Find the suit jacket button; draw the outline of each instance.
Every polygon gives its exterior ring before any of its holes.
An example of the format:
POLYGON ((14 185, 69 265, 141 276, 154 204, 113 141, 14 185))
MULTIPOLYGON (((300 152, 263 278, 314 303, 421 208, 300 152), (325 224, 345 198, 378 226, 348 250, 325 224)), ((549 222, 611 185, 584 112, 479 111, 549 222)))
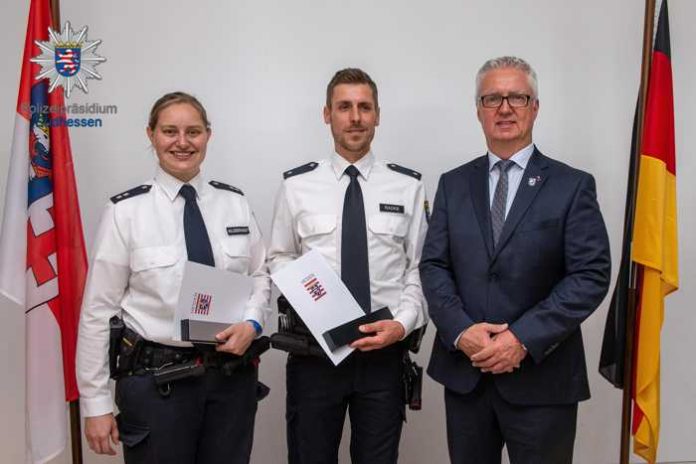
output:
POLYGON ((498 273, 496 272, 490 272, 488 276, 489 277, 489 281, 496 281, 498 278, 498 273))

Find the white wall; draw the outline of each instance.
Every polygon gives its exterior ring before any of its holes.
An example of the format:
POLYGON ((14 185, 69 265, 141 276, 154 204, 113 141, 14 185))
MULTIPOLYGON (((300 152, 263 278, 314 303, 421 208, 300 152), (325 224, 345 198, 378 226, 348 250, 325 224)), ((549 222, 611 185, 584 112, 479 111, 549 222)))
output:
MULTIPOLYGON (((102 207, 109 197, 150 177, 154 164, 144 132, 148 108, 163 92, 180 89, 195 93, 208 108, 214 132, 205 169, 211 177, 237 185, 246 192, 264 231, 269 231, 273 197, 284 170, 327 155, 332 147, 329 132, 320 119, 325 85, 337 68, 363 66, 379 84, 382 116, 374 147, 376 153, 423 172, 431 200, 439 174, 480 154, 485 147, 472 102, 475 70, 489 57, 515 53, 531 62, 539 74, 541 105, 534 139, 543 152, 596 175, 600 202, 610 234, 616 274, 620 245, 630 134, 639 77, 644 4, 629 0, 571 2, 498 0, 486 2, 460 1, 351 1, 268 0, 219 2, 149 1, 92 2, 84 0, 62 0, 62 17, 76 28, 89 24, 89 39, 104 39, 98 51, 109 60, 98 67, 104 81, 90 81, 90 95, 76 93, 70 101, 118 105, 118 116, 104 116, 104 128, 71 130, 71 137, 87 244, 91 244, 102 207)), ((696 461, 696 443, 689 423, 696 414, 696 369, 691 355, 696 352, 695 315, 688 303, 696 297, 690 284, 696 272, 692 234, 696 231, 695 190, 696 162, 693 154, 696 95, 696 60, 693 30, 696 1, 670 0, 676 116, 682 289, 668 300, 663 340, 661 461, 696 461)), ((591 464, 617 462, 621 392, 610 387, 596 372, 608 300, 583 326, 593 398, 580 406, 575 462, 591 464)), ((0 363, 3 367, 0 395, 0 462, 21 462, 23 450, 23 315, 4 301, 0 329, 0 363)), ((4 57, 0 78, 0 196, 3 200, 28 2, 5 2, 0 20, 4 57)), ((409 414, 400 449, 403 464, 447 462, 442 387, 427 379, 423 411, 409 414)), ((273 389, 258 413, 253 463, 284 462, 284 355, 273 351, 263 358, 260 377, 273 389)), ((418 360, 426 365, 434 332, 431 328, 418 360)), ((88 463, 115 461, 97 458, 85 448, 88 463)), ((349 462, 345 446, 341 462, 349 462)))

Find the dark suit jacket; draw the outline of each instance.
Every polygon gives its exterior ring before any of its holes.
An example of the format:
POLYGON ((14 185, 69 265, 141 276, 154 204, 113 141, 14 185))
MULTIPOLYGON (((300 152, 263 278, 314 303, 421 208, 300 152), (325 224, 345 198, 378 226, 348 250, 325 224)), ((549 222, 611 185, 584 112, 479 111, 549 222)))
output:
POLYGON ((493 376, 499 392, 508 402, 527 405, 572 403, 589 398, 589 391, 580 325, 597 307, 606 295, 610 277, 610 250, 605 226, 596 200, 595 183, 591 175, 544 156, 536 148, 528 164, 495 250, 492 243, 488 186, 488 158, 482 156, 441 176, 420 264, 422 284, 437 333, 428 369, 429 376, 454 391, 465 394, 474 389, 482 374, 454 344, 459 334, 477 322, 508 323, 510 329, 529 351, 520 368, 513 372, 493 376))

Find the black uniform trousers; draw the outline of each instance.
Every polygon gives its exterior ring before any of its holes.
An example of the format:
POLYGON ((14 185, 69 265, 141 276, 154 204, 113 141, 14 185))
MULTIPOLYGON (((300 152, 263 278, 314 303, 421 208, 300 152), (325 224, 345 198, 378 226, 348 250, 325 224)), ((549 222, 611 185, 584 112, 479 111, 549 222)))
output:
POLYGON ((354 352, 338 366, 334 366, 327 358, 293 355, 289 355, 287 365, 287 404, 286 415, 289 464, 337 464, 341 436, 347 410, 350 418, 351 432, 350 454, 354 464, 393 464, 397 462, 400 437, 405 413, 404 396, 401 378, 403 347, 400 343, 383 349, 369 352, 354 352))
POLYGON ((165 397, 158 390, 151 375, 134 375, 122 378, 116 384, 116 403, 120 411, 117 421, 120 438, 123 443, 125 464, 245 464, 249 462, 253 438, 254 423, 257 406, 257 369, 253 366, 245 366, 234 371, 231 376, 226 376, 218 369, 207 369, 203 376, 175 381, 170 384, 171 392, 165 397))
POLYGON ((496 387, 491 374, 484 374, 475 389, 467 394, 461 394, 445 388, 445 398, 449 455, 452 464, 500 464, 503 445, 506 445, 511 464, 572 464, 573 449, 576 429, 577 403, 559 405, 533 406, 511 404, 501 397, 496 387))

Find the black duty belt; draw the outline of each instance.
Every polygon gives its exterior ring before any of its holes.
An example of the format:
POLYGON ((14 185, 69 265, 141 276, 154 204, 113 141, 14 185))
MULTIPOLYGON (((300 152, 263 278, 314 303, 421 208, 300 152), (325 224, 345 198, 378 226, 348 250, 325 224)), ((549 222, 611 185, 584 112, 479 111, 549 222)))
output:
POLYGON ((160 344, 148 341, 145 341, 142 347, 139 351, 134 361, 134 370, 146 369, 145 370, 162 368, 164 366, 184 363, 194 360, 200 356, 200 352, 196 348, 190 347, 174 347, 160 344))
POLYGON ((145 341, 135 360, 134 371, 146 370, 156 370, 168 366, 182 364, 196 360, 207 368, 219 368, 232 360, 239 357, 230 354, 215 351, 213 347, 205 347, 201 348, 193 347, 177 347, 165 345, 149 341, 145 341))

